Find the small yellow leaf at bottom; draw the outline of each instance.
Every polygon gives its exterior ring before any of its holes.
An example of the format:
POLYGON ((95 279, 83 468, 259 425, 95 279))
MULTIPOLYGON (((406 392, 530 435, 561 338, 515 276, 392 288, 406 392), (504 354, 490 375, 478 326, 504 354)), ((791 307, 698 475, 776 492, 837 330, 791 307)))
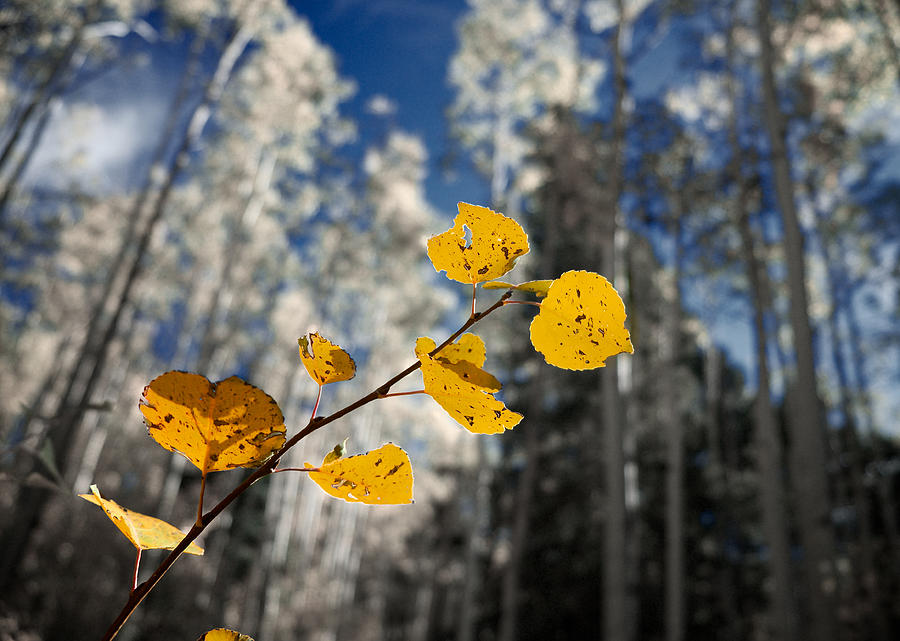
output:
MULTIPOLYGON (((119 505, 114 501, 102 497, 96 485, 91 485, 92 494, 79 494, 80 497, 100 507, 120 530, 137 548, 142 550, 153 549, 174 549, 183 538, 185 534, 174 526, 162 520, 132 511, 119 505)), ((185 551, 187 554, 202 555, 204 550, 192 542, 185 551)))

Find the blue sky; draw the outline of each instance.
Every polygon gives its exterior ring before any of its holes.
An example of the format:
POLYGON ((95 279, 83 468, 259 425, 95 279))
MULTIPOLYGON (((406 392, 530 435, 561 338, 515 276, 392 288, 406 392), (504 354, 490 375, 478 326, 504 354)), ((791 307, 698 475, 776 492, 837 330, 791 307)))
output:
POLYGON ((489 194, 486 184, 466 170, 449 175, 441 170, 441 163, 452 147, 444 114, 455 96, 447 80, 447 64, 456 49, 456 26, 468 7, 465 0, 381 0, 374 2, 363 0, 311 0, 293 2, 299 13, 307 17, 317 37, 335 51, 340 73, 357 84, 357 93, 346 106, 347 112, 358 122, 364 144, 385 131, 387 124, 393 124, 422 138, 429 152, 430 168, 426 188, 429 200, 443 212, 453 212, 457 201, 482 202, 489 194), (396 114, 388 117, 367 114, 365 107, 369 100, 378 95, 387 97, 397 105, 396 114))

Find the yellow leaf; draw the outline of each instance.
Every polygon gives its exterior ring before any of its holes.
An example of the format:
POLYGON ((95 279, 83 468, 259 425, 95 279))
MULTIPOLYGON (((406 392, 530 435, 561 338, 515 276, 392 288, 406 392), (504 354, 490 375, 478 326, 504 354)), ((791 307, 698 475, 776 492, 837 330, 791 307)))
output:
POLYGON ((355 363, 348 353, 338 346, 316 333, 310 333, 298 340, 301 360, 312 379, 320 385, 352 379, 355 375, 356 369, 355 363))
POLYGON ((487 208, 460 202, 458 206, 459 212, 454 221, 454 225, 447 231, 432 237, 427 241, 428 255, 436 271, 446 271, 448 278, 467 284, 473 284, 496 279, 512 269, 517 258, 529 252, 527 236, 521 226, 514 220, 487 208), (471 242, 466 241, 466 226, 471 233, 471 242))
POLYGON ((493 397, 492 392, 499 391, 501 385, 497 379, 481 368, 485 360, 485 350, 483 341, 475 335, 465 333, 458 342, 445 348, 435 356, 428 355, 437 347, 432 339, 425 337, 418 338, 416 345, 416 353, 420 361, 426 392, 455 420, 472 432, 483 434, 497 434, 514 427, 523 419, 522 415, 507 409, 502 402, 493 397))
MULTIPOLYGON (((377 449, 361 455, 330 459, 331 453, 326 456, 321 466, 315 471, 309 472, 309 476, 328 494, 346 501, 375 505, 407 504, 412 503, 413 478, 410 461, 405 451, 391 442, 377 449)), ((314 467, 311 463, 306 463, 306 467, 314 467)))
POLYGON ((634 353, 628 330, 624 326, 626 315, 624 305, 618 293, 606 279, 598 274, 584 271, 568 271, 553 282, 540 306, 540 312, 533 319, 530 328, 531 341, 536 350, 543 354, 548 363, 557 367, 573 370, 592 369, 605 366, 605 358, 624 352, 634 353))
POLYGON ((551 280, 534 280, 517 285, 501 281, 494 281, 482 284, 483 289, 511 289, 535 294, 539 298, 545 297, 549 288, 553 281, 551 280))
MULTIPOLYGON (((142 550, 155 549, 173 549, 184 538, 185 534, 172 525, 162 520, 139 513, 120 506, 114 501, 102 498, 96 485, 91 485, 91 494, 79 494, 80 497, 101 507, 107 515, 119 529, 137 548, 142 550)), ((193 542, 185 549, 186 554, 203 555, 203 549, 193 542)))
POLYGON ((204 473, 242 467, 254 467, 260 464, 285 443, 285 429, 283 416, 276 402, 266 393, 236 377, 231 377, 214 384, 201 375, 177 371, 170 371, 156 378, 144 389, 143 402, 140 407, 146 421, 150 435, 167 450, 180 452, 204 473))
POLYGON ((199 641, 255 641, 249 636, 233 630, 222 628, 210 630, 196 640, 199 641))

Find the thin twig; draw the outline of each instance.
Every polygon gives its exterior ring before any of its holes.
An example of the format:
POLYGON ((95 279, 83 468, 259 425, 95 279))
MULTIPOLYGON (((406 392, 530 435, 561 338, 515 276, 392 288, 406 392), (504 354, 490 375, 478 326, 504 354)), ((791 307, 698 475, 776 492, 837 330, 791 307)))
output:
MULTIPOLYGON (((368 394, 325 417, 311 418, 307 425, 287 441, 284 445, 205 514, 195 524, 178 544, 162 561, 151 576, 132 590, 127 601, 104 635, 101 641, 112 641, 133 612, 187 548, 206 528, 209 524, 239 496, 258 480, 273 473, 277 463, 284 454, 306 436, 371 402, 389 394, 391 387, 420 368, 421 362, 417 361, 368 394)), ((492 305, 483 311, 472 314, 459 329, 433 350, 429 354, 434 356, 454 341, 473 325, 504 305, 511 295, 512 291, 507 291, 492 305)))
POLYGON ((304 467, 300 468, 296 467, 288 467, 284 468, 277 468, 272 470, 272 474, 283 472, 311 472, 320 471, 320 468, 314 467, 304 467))
POLYGON ((528 305, 532 306, 541 307, 541 304, 533 301, 506 300, 504 304, 505 305, 517 304, 522 305, 528 305))

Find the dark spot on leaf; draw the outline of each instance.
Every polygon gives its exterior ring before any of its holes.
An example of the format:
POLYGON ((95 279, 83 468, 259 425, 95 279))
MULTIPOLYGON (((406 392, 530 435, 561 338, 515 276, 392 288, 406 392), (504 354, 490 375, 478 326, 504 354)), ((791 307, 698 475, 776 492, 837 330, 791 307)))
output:
POLYGON ((391 476, 392 475, 398 471, 404 464, 404 462, 401 462, 395 466, 389 471, 386 473, 385 477, 391 476))

